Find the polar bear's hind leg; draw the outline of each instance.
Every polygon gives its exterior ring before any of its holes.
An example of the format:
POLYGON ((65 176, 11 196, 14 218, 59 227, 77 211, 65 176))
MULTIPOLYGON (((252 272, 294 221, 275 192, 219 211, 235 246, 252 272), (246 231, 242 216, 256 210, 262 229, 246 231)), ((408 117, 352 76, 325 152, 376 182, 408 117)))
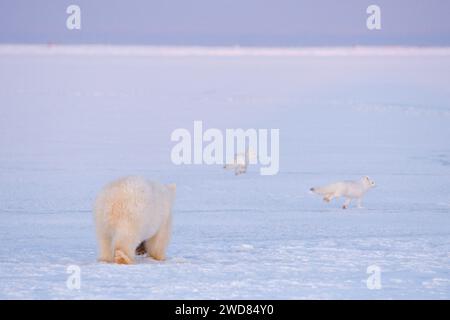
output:
POLYGON ((133 260, 126 254, 121 250, 119 249, 118 248, 115 252, 114 258, 114 262, 118 264, 133 264, 133 260))
POLYGON ((171 229, 172 219, 170 214, 166 220, 161 226, 157 233, 153 237, 146 241, 145 246, 149 256, 157 260, 165 260, 165 252, 167 247, 170 240, 171 229))
POLYGON ((114 262, 120 264, 133 264, 134 262, 134 257, 136 245, 133 245, 132 241, 126 237, 125 236, 119 237, 121 236, 117 237, 116 238, 114 246, 114 262))
POLYGON ((98 236, 98 240, 100 248, 99 249, 99 256, 98 260, 102 262, 113 262, 112 241, 111 237, 108 236, 101 232, 98 236))

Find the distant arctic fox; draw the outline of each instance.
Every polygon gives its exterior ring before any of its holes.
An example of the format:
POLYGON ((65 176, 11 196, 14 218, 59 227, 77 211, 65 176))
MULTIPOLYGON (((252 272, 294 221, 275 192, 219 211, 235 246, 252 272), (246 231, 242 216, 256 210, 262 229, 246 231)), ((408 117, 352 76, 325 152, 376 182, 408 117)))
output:
POLYGON ((165 256, 165 251, 169 241, 171 229, 172 211, 176 188, 175 184, 165 185, 155 182, 148 181, 140 177, 126 177, 108 184, 99 194, 96 200, 94 209, 96 228, 99 247, 99 261, 114 262, 121 264, 129 264, 134 263, 135 251, 139 244, 143 242, 148 255, 158 260, 163 260, 165 256))
POLYGON ((343 197, 347 198, 343 205, 343 209, 347 209, 350 203, 354 199, 358 199, 358 207, 361 208, 362 206, 362 198, 367 191, 371 188, 375 186, 375 182, 373 182, 370 178, 366 176, 357 181, 347 181, 330 184, 326 186, 320 187, 314 187, 309 190, 323 196, 324 201, 329 202, 334 198, 343 197))
POLYGON ((256 153, 252 150, 246 150, 246 152, 244 153, 239 153, 234 156, 234 161, 233 163, 224 165, 223 169, 234 169, 235 173, 235 175, 239 175, 245 173, 246 173, 248 165, 250 162, 255 160, 256 158, 256 153))

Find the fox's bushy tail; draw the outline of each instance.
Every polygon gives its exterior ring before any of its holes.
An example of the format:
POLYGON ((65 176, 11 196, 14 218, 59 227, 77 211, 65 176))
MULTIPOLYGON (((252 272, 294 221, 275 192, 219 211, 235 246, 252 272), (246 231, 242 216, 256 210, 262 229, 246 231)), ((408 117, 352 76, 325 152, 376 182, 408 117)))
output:
POLYGON ((317 194, 321 194, 325 193, 325 192, 324 188, 320 187, 313 187, 309 189, 311 190, 310 191, 317 194))

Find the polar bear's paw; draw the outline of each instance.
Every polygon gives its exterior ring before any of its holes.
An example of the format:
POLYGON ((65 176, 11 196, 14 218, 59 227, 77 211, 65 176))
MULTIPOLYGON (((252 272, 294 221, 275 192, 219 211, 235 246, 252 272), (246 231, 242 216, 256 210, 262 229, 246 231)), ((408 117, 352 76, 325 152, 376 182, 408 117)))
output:
POLYGON ((132 264, 133 262, 131 258, 127 256, 124 252, 120 250, 116 250, 115 252, 114 261, 115 263, 120 264, 132 264))
POLYGON ((145 247, 145 242, 143 242, 145 241, 141 242, 139 246, 136 248, 135 253, 137 255, 144 255, 148 252, 147 251, 145 247))

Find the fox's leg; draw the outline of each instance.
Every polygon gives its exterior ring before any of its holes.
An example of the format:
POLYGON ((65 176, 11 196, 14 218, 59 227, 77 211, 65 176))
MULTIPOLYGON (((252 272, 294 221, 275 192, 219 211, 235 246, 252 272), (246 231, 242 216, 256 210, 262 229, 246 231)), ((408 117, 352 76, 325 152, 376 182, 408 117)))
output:
POLYGON ((362 198, 358 198, 357 203, 359 209, 362 209, 363 208, 362 203, 362 198))
POLYGON ((235 175, 239 175, 245 173, 246 173, 246 166, 242 165, 239 165, 235 167, 235 175))
POLYGON ((344 203, 342 208, 345 209, 347 209, 349 206, 351 202, 351 199, 350 198, 346 198, 345 202, 344 203))
POLYGON ((329 202, 336 196, 333 194, 325 194, 324 198, 322 199, 326 202, 329 202))
POLYGON ((149 257, 150 256, 157 260, 165 260, 165 252, 169 242, 170 238, 172 220, 171 213, 166 220, 161 226, 157 233, 151 238, 145 242, 145 247, 149 257))

